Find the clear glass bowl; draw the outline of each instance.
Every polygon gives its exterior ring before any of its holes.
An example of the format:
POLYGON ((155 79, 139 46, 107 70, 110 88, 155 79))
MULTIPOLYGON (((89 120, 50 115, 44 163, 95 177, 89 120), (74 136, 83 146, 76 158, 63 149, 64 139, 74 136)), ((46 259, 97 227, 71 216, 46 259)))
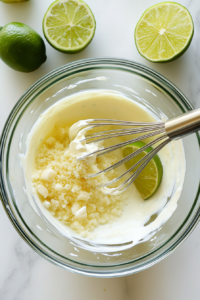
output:
POLYGON ((0 142, 1 168, 0 174, 1 178, 0 183, 1 187, 0 192, 3 205, 13 225, 24 240, 39 254, 51 262, 68 270, 82 274, 99 277, 111 277, 129 275, 147 268, 153 265, 168 255, 181 244, 194 228, 199 219, 199 210, 200 200, 199 195, 200 169, 199 134, 193 134, 183 139, 186 159, 186 173, 184 187, 176 210, 172 216, 157 232, 152 239, 128 249, 121 248, 117 251, 99 252, 96 247, 87 250, 78 243, 75 239, 71 240, 63 236, 41 216, 39 212, 30 205, 25 190, 25 183, 19 157, 20 153, 24 154, 26 150, 26 139, 29 132, 41 113, 57 101, 65 97, 78 92, 88 90, 114 90, 122 93, 135 101, 144 104, 159 115, 162 111, 169 118, 193 109, 192 105, 180 91, 169 81, 152 69, 131 61, 121 59, 101 58, 83 60, 68 64, 53 71, 39 80, 20 98, 10 114, 3 130, 0 142))

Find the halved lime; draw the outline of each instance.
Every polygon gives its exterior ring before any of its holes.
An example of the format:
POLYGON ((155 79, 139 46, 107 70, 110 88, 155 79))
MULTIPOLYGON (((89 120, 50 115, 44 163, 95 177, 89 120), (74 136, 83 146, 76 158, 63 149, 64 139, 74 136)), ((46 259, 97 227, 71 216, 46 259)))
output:
MULTIPOLYGON (((152 196, 157 190, 161 182, 163 173, 163 169, 162 164, 158 155, 155 155, 151 161, 150 161, 139 175, 134 182, 135 185, 138 191, 144 200, 146 200, 152 196)), ((137 142, 126 146, 123 149, 123 156, 125 157, 139 149, 144 146, 145 146, 145 143, 141 142, 137 142)), ((150 147, 146 149, 141 153, 137 155, 127 162, 126 163, 126 167, 129 169, 148 153, 154 149, 150 147)), ((138 167, 137 167, 131 171, 134 172, 138 167)))
POLYGON ((82 51, 92 40, 95 34, 96 24, 94 16, 90 8, 83 1, 79 0, 57 0, 51 4, 46 13, 43 20, 43 29, 44 35, 47 40, 53 47, 59 51, 67 53, 76 53, 82 51))
POLYGON ((190 44, 194 33, 194 27, 192 18, 188 10, 183 6, 177 3, 171 2, 164 2, 153 6, 146 10, 140 19, 136 26, 135 31, 135 40, 136 46, 140 54, 148 60, 155 62, 164 62, 171 61, 179 57, 186 51, 190 44))

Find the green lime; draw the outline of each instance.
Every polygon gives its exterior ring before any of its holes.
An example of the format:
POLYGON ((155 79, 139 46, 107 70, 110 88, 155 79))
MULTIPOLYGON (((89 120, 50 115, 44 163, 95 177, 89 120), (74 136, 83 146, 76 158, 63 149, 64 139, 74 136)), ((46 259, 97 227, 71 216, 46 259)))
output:
POLYGON ((45 45, 43 40, 38 33, 28 26, 22 23, 13 22, 6 25, 2 28, 0 28, 0 58, 9 66, 14 69, 18 71, 25 72, 31 72, 35 70, 41 66, 46 60, 46 52, 45 45))
POLYGON ((17 3, 21 2, 30 1, 28 0, 0 0, 1 1, 5 3, 17 3))
POLYGON ((95 34, 96 24, 94 16, 90 8, 83 1, 79 0, 57 0, 49 7, 44 17, 43 22, 43 29, 44 35, 51 46, 53 46, 56 50, 67 53, 76 53, 82 51, 92 40, 95 34))
MULTIPOLYGON (((158 155, 155 155, 153 158, 146 166, 139 175, 134 182, 135 185, 138 191, 144 200, 145 200, 151 197, 157 190, 161 182, 163 174, 163 169, 162 164, 158 155)), ((139 149, 144 146, 145 146, 145 143, 141 142, 136 142, 131 144, 124 147, 123 150, 123 156, 125 157, 139 149)), ((141 153, 137 155, 127 162, 126 163, 126 167, 129 169, 148 153, 154 149, 150 147, 146 149, 141 153)), ((137 167, 131 171, 134 172, 138 167, 137 167)))
POLYGON ((177 3, 171 2, 164 2, 155 5, 146 10, 140 19, 136 26, 135 31, 135 40, 136 46, 140 54, 148 60, 154 62, 166 62, 171 61, 181 56, 187 49, 191 43, 194 32, 194 27, 192 18, 188 10, 183 6, 177 3))

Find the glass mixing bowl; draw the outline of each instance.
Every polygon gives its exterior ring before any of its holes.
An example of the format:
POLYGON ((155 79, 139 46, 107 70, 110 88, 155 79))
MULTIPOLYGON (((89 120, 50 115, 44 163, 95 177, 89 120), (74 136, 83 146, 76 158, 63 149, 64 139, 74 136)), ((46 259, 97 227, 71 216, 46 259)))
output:
POLYGON ((3 205, 13 225, 24 240, 39 254, 51 262, 68 270, 81 274, 99 277, 112 277, 132 274, 147 268, 153 265, 168 255, 181 244, 194 228, 199 219, 199 211, 200 199, 199 194, 200 170, 199 133, 188 136, 183 139, 186 161, 186 175, 183 190, 176 210, 169 220, 156 232, 152 238, 126 250, 122 244, 116 252, 114 248, 107 251, 98 251, 98 245, 94 246, 90 245, 89 249, 80 244, 77 239, 69 239, 64 236, 45 220, 38 210, 31 205, 27 197, 24 178, 19 156, 25 153, 27 136, 40 114, 56 102, 65 97, 81 91, 90 90, 113 90, 121 93, 137 102, 146 106, 159 116, 162 112, 169 118, 176 116, 193 109, 192 105, 180 91, 169 81, 155 71, 138 63, 122 59, 99 58, 83 60, 68 64, 53 71, 39 80, 20 98, 10 114, 3 130, 0 142, 1 167, 0 174, 0 192, 3 205))

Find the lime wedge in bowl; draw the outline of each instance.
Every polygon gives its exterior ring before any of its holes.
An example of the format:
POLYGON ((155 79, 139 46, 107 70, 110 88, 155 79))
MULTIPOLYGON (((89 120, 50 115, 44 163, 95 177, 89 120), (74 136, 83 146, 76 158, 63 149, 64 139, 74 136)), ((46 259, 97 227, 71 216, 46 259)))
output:
MULTIPOLYGON (((135 185, 138 191, 144 200, 146 200, 152 196, 157 190, 161 182, 163 174, 163 169, 162 164, 158 155, 155 155, 153 158, 146 166, 139 175, 134 182, 135 185)), ((123 150, 123 156, 125 157, 146 145, 142 142, 135 142, 124 147, 123 150)), ((148 153, 154 149, 150 147, 126 162, 125 166, 126 164, 127 169, 129 169, 148 153)), ((137 168, 137 167, 132 170, 133 173, 137 168)))
POLYGON ((192 40, 194 32, 194 27, 192 18, 188 10, 183 6, 177 3, 171 2, 164 2, 155 5, 147 9, 142 16, 138 22, 135 29, 135 40, 136 46, 140 54, 148 60, 154 62, 166 62, 171 61, 181 56, 188 48, 192 40))
POLYGON ((87 47, 92 40, 94 36, 96 27, 96 22, 93 14, 91 10, 86 3, 80 0, 57 0, 51 4, 46 13, 43 19, 43 29, 44 35, 47 40, 51 46, 53 46, 56 50, 67 53, 76 53, 82 51, 86 47, 87 47))

